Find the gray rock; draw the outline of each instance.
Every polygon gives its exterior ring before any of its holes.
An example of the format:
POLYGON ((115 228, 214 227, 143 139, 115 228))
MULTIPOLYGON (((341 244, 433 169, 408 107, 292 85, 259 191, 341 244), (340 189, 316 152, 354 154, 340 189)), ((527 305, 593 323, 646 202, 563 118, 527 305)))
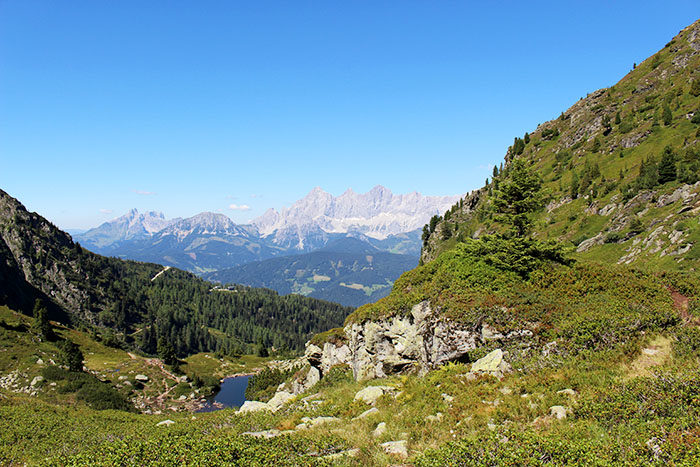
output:
POLYGON ((33 387, 44 381, 44 377, 42 376, 37 376, 33 378, 30 384, 33 387))
POLYGON ((503 353, 501 349, 496 349, 472 364, 471 371, 477 374, 485 374, 499 378, 502 378, 506 373, 510 371, 510 366, 503 358, 503 353))
POLYGON ((323 459, 332 460, 337 460, 347 456, 348 457, 355 457, 359 455, 360 451, 358 448, 354 448, 344 451, 343 451, 336 453, 323 456, 323 459))
POLYGON ((575 396, 577 392, 572 389, 568 388, 565 389, 557 391, 557 394, 562 394, 570 396, 575 396))
POLYGON ((312 418, 306 417, 302 418, 302 423, 296 426, 296 429, 307 429, 315 427, 320 425, 338 421, 340 421, 340 419, 336 417, 330 417, 322 416, 320 417, 312 418))
POLYGON ((157 423, 156 426, 169 426, 175 424, 175 423, 173 420, 167 419, 157 423))
POLYGON ((372 407, 361 414, 354 418, 352 419, 355 420, 362 419, 375 414, 379 413, 378 409, 374 407, 372 407))
POLYGON ((386 432, 387 428, 387 426, 385 422, 380 422, 372 432, 372 437, 377 438, 381 436, 386 432))
POLYGON ((434 415, 429 415, 425 417, 425 421, 428 422, 438 422, 442 420, 443 416, 443 414, 439 412, 434 415))
POLYGON ((567 412, 570 410, 563 406, 557 405, 558 406, 554 406, 550 407, 550 416, 554 417, 559 420, 565 419, 567 416, 567 412))
POLYGON ((149 377, 143 374, 138 374, 133 378, 136 380, 142 382, 147 382, 149 381, 149 377))
POLYGON ((394 388, 387 386, 369 386, 357 392, 353 400, 361 400, 370 405, 374 405, 379 398, 386 393, 394 390, 394 388))
POLYGON ((239 408, 238 413, 242 413, 255 412, 263 410, 271 410, 267 403, 265 403, 258 401, 245 401, 243 405, 239 408))
POLYGON ((267 404, 273 412, 278 410, 285 404, 290 400, 294 398, 294 395, 288 392, 284 391, 280 391, 275 394, 268 402, 267 404))
POLYGON ((243 436, 249 436, 259 438, 263 438, 267 439, 276 437, 281 435, 283 433, 279 430, 275 429, 271 429, 269 430, 260 431, 254 432, 244 432, 240 434, 243 436))
POLYGON ((394 455, 404 458, 408 457, 407 442, 406 440, 400 440, 398 441, 392 441, 383 443, 380 445, 384 450, 387 454, 394 455))
POLYGON ((444 400, 449 403, 453 402, 454 398, 454 397, 448 394, 444 393, 441 395, 443 399, 444 400))

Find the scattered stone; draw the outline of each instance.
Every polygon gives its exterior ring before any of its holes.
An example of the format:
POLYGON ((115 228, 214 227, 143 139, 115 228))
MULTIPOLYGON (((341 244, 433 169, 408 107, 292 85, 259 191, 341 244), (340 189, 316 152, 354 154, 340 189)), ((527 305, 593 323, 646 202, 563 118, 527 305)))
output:
POLYGON ((44 363, 43 359, 39 358, 38 358, 36 362, 36 364, 41 365, 45 364, 44 363))
POLYGON ((499 390, 502 394, 507 395, 512 394, 513 391, 512 388, 505 386, 507 387, 500 388, 499 390))
POLYGON ((263 410, 269 410, 270 408, 267 403, 262 402, 258 401, 245 401, 243 405, 239 408, 238 413, 256 412, 263 410))
POLYGON ((121 381, 128 379, 128 377, 124 375, 122 375, 118 377, 118 380, 121 381))
POLYGON ((272 429, 268 430, 253 432, 244 432, 240 434, 243 436, 250 436, 258 438, 267 438, 265 439, 273 438, 279 436, 282 432, 276 429, 272 429))
POLYGON ((173 420, 167 419, 156 424, 156 426, 169 426, 175 423, 173 420))
POLYGON ((642 350, 643 355, 644 354, 650 356, 656 355, 659 351, 657 349, 647 348, 646 348, 642 350))
POLYGON ((655 460, 659 460, 659 459, 663 454, 660 444, 664 442, 657 437, 653 437, 647 440, 645 444, 650 451, 651 451, 653 456, 655 460))
POLYGON ((377 438, 384 434, 386 432, 387 428, 386 423, 381 421, 373 431, 372 434, 373 437, 377 438))
POLYGON ((443 392, 442 397, 445 401, 449 403, 453 402, 454 398, 454 397, 448 394, 444 393, 443 392))
POLYGON ((143 374, 138 374, 133 378, 136 380, 140 382, 147 382, 149 381, 149 377, 143 374))
POLYGON ((554 417, 559 420, 565 419, 567 416, 568 409, 566 407, 557 405, 558 406, 554 406, 550 407, 550 416, 554 417))
POLYGON ((357 392, 353 400, 361 400, 370 405, 374 405, 379 398, 383 395, 388 392, 393 391, 393 388, 388 386, 369 386, 357 392))
POLYGON ((425 419, 426 422, 437 422, 443 419, 443 414, 439 412, 434 415, 428 415, 425 419))
POLYGON ((187 396, 185 395, 180 395, 178 399, 179 401, 183 401, 187 400, 187 396))
POLYGON ((267 404, 273 412, 278 410, 285 404, 295 396, 287 391, 280 391, 275 394, 270 400, 267 404))
POLYGON ((372 407, 361 414, 354 418, 352 419, 355 420, 362 419, 375 414, 379 412, 378 408, 372 407))
POLYGON ((494 422, 493 424, 493 420, 489 420, 487 423, 487 426, 490 431, 492 431, 496 430, 497 426, 494 422))
POLYGON ((358 448, 355 448, 324 456, 322 457, 325 459, 332 460, 339 459, 346 456, 351 457, 355 457, 359 455, 360 451, 358 448))
POLYGON ((384 450, 387 454, 394 455, 405 458, 408 457, 407 442, 406 440, 400 440, 398 441, 392 441, 383 443, 380 445, 384 450))
POLYGON ((315 427, 324 424, 332 422, 339 421, 340 419, 336 417, 325 417, 317 417, 312 419, 308 417, 302 418, 302 423, 296 426, 296 429, 307 429, 315 427))
POLYGON ((510 366, 503 358, 503 351, 500 349, 496 349, 472 364, 471 372, 477 374, 487 374, 501 379, 506 373, 510 371, 510 366))
POLYGON ((557 394, 564 394, 570 396, 575 396, 577 392, 572 389, 568 388, 565 389, 557 391, 557 394))
POLYGON ((44 377, 42 376, 37 376, 35 377, 34 377, 30 384, 33 387, 44 381, 44 377))
POLYGON ((490 340, 499 340, 504 338, 503 334, 499 333, 498 331, 491 327, 487 324, 483 324, 481 332, 481 337, 483 341, 490 340))

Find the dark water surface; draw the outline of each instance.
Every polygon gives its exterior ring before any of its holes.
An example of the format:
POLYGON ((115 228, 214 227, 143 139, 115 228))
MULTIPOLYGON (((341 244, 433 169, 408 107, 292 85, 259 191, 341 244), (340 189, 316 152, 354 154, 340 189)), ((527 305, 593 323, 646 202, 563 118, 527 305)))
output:
POLYGON ((225 378, 222 383, 220 391, 208 399, 207 404, 197 412, 209 412, 225 408, 242 406, 246 400, 245 393, 251 375, 244 375, 225 378))

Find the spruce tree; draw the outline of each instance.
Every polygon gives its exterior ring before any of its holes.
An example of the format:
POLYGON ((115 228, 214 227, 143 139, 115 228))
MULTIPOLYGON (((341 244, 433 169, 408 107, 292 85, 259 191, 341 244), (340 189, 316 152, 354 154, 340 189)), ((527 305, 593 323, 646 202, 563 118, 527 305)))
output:
POLYGON ((676 160, 675 155, 670 145, 665 147, 664 152, 660 161, 658 165, 658 183, 663 184, 675 180, 677 175, 676 160))
POLYGON ((529 233, 532 224, 531 215, 543 205, 543 198, 541 194, 542 181, 537 174, 529 170, 522 159, 514 159, 510 165, 508 177, 500 182, 498 189, 494 191, 493 205, 502 220, 511 226, 511 234, 518 237, 523 237, 529 233))
POLYGON ((48 311, 43 303, 40 299, 36 299, 33 310, 34 321, 33 326, 34 331, 44 340, 52 340, 56 338, 51 324, 48 317, 48 311))

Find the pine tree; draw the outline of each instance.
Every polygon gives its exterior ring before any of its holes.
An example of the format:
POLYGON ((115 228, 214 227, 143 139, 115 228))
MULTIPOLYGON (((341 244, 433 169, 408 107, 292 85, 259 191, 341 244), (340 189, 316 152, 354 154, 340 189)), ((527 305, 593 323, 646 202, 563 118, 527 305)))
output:
POLYGON ((36 299, 33 310, 34 321, 33 326, 34 331, 44 340, 54 340, 55 336, 53 329, 48 317, 48 311, 43 303, 40 299, 36 299))
POLYGON ((665 126, 667 126, 671 125, 672 121, 672 114, 671 110, 668 105, 665 105, 663 109, 662 115, 662 119, 665 126))
POLYGON ((572 179, 570 189, 570 195, 572 199, 576 199, 578 197, 579 191, 579 178, 576 172, 572 172, 572 179))
POLYGON ((508 177, 500 182, 498 189, 494 193, 493 205, 500 218, 511 226, 510 233, 517 237, 525 237, 529 232, 532 224, 531 215, 543 205, 543 198, 541 194, 542 181, 537 174, 527 169, 525 162, 520 159, 516 159, 510 164, 508 177))
POLYGON ((695 78, 691 84, 690 90, 690 94, 696 97, 700 96, 700 78, 695 78))
POLYGON ((671 147, 666 145, 663 155, 658 165, 658 183, 663 184, 675 180, 677 175, 676 158, 671 147))
POLYGON ((59 356, 60 362, 68 367, 70 371, 81 372, 83 368, 83 361, 84 357, 78 345, 69 340, 63 340, 58 345, 60 351, 59 356))
POLYGON ((158 340, 157 348, 158 356, 162 359, 165 364, 170 365, 174 365, 177 361, 174 348, 170 342, 165 336, 161 336, 158 340))

